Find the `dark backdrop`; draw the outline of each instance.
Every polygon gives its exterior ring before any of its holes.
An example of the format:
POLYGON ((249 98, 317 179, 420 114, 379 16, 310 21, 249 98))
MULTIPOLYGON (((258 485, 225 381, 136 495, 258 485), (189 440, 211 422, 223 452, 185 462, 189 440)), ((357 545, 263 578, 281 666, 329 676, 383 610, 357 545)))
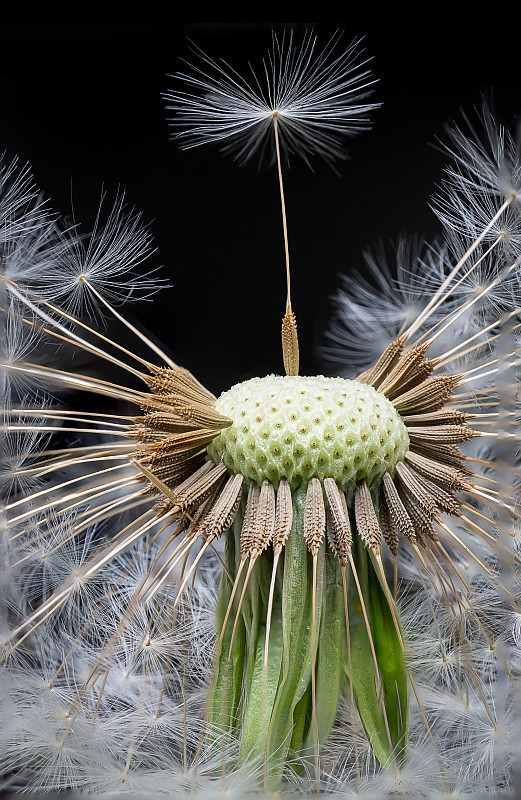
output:
MULTIPOLYGON (((149 265, 160 265, 174 286, 150 302, 132 306, 129 312, 216 392, 245 377, 281 371, 279 329, 285 301, 284 266, 276 174, 251 165, 241 169, 212 146, 182 153, 170 137, 160 94, 174 84, 169 77, 188 53, 187 36, 214 56, 225 58, 241 69, 248 59, 258 64, 270 44, 270 28, 282 29, 283 23, 171 23, 9 23, 0 25, 0 149, 31 162, 36 179, 59 212, 69 214, 73 199, 76 218, 92 225, 103 186, 111 196, 124 187, 127 198, 151 223, 157 249, 149 265)), ((374 129, 347 144, 352 159, 339 165, 341 178, 317 161, 314 173, 294 159, 286 183, 293 275, 293 303, 299 324, 303 374, 321 370, 318 357, 330 309, 329 298, 338 286, 338 274, 360 266, 360 251, 366 243, 389 240, 404 231, 434 236, 439 226, 427 203, 442 175, 444 156, 432 146, 448 120, 480 103, 480 91, 494 85, 498 115, 510 122, 520 109, 519 50, 506 45, 507 30, 500 37, 483 27, 477 36, 452 22, 404 26, 396 19, 393 26, 320 23, 314 25, 325 41, 337 26, 345 27, 345 43, 364 33, 367 53, 374 56, 372 67, 379 80, 374 97, 385 104, 374 116, 374 129)))

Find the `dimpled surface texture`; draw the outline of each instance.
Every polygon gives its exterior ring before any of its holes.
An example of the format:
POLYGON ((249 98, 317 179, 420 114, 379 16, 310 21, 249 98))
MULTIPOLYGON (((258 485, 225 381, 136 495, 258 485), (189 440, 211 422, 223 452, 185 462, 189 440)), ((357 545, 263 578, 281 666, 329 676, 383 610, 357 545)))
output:
POLYGON ((331 477, 344 489, 364 478, 371 484, 380 479, 386 470, 393 474, 395 466, 409 448, 409 439, 405 425, 390 401, 371 387, 356 381, 339 378, 287 376, 269 376, 262 378, 255 378, 236 385, 221 395, 216 402, 217 411, 233 419, 233 424, 224 430, 208 447, 208 454, 215 463, 223 462, 232 474, 242 473, 247 480, 255 479, 259 484, 266 478, 276 485, 283 476, 288 480, 293 489, 313 477, 331 477))

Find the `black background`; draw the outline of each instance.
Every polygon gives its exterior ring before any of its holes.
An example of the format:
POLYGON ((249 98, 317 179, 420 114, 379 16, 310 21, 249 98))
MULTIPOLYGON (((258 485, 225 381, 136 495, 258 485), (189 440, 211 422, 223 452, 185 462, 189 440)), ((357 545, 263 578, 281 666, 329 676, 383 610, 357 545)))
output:
MULTIPOLYGON (((180 58, 189 56, 187 36, 215 57, 224 57, 241 71, 248 60, 258 65, 271 43, 270 29, 282 30, 287 23, 9 23, 0 25, 0 149, 31 163, 36 180, 59 212, 69 214, 73 200, 76 219, 92 226, 103 186, 111 196, 124 187, 128 202, 140 210, 151 224, 157 249, 149 266, 160 266, 173 285, 152 300, 128 309, 181 362, 217 393, 246 376, 281 371, 280 324, 285 302, 284 262, 276 172, 258 169, 254 163, 242 169, 212 146, 183 152, 170 140, 161 93, 175 85, 169 76, 182 66, 180 58)), ((344 42, 363 35, 377 83, 374 99, 385 104, 374 115, 374 130, 348 142, 350 160, 339 164, 340 177, 316 160, 313 173, 295 158, 285 179, 293 277, 293 304, 299 325, 302 373, 322 371, 317 357, 330 311, 329 298, 338 286, 338 274, 361 267, 360 251, 367 243, 390 240, 405 231, 433 237, 440 228, 427 203, 441 177, 446 157, 433 146, 445 123, 480 104, 480 91, 494 86, 497 114, 505 123, 514 121, 521 106, 518 48, 507 45, 508 30, 498 35, 486 23, 475 33, 450 21, 384 25, 376 19, 362 26, 345 23, 293 23, 294 28, 315 27, 324 44, 337 27, 345 28, 344 42)))

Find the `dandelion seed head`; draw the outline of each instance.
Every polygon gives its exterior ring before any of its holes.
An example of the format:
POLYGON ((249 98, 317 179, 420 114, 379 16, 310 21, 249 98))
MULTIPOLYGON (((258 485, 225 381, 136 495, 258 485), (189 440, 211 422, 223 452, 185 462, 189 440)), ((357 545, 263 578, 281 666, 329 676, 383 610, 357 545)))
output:
POLYGON ((126 205, 123 192, 117 196, 112 206, 107 209, 108 199, 103 192, 91 234, 82 233, 79 226, 69 227, 61 236, 61 245, 47 272, 38 278, 38 291, 41 297, 60 303, 73 314, 79 314, 84 307, 91 314, 100 314, 102 307, 99 301, 89 289, 89 285, 105 299, 118 306, 130 299, 147 299, 167 283, 157 275, 157 270, 143 271, 141 266, 153 252, 149 227, 143 223, 142 215, 126 205))
MULTIPOLYGON (((515 754, 513 712, 518 583, 511 532, 516 511, 514 377, 517 358, 514 329, 520 289, 513 277, 519 240, 512 190, 504 220, 487 220, 502 208, 506 170, 514 187, 519 176, 514 140, 485 119, 485 138, 455 135, 448 177, 452 196, 439 205, 447 232, 443 243, 400 239, 389 266, 378 249, 365 255, 370 274, 345 285, 338 299, 338 327, 333 332, 337 361, 354 363, 352 380, 301 377, 293 360, 286 377, 247 380, 218 398, 112 308, 153 284, 135 277, 149 248, 149 234, 120 196, 104 225, 99 214, 92 235, 28 220, 38 203, 21 178, 11 196, 9 270, 1 291, 11 301, 13 327, 36 332, 20 339, 5 361, 6 432, 24 452, 20 464, 27 481, 8 481, 6 551, 5 664, 10 721, 2 769, 17 788, 193 794, 221 791, 240 797, 267 784, 298 794, 314 785, 339 796, 442 795, 443 791, 505 787, 515 754), (145 344, 150 361, 110 337, 89 319, 98 303, 145 344), (54 389, 55 399, 21 395, 8 378, 15 371, 54 389), (108 365, 102 374, 89 369, 95 359, 108 365), (301 458, 304 467, 297 481, 291 470, 301 458), (331 381, 342 389, 328 399, 331 381), (56 340, 55 363, 46 358, 56 340), (295 390, 277 394, 274 384, 295 390)), ((343 157, 342 138, 366 127, 371 76, 356 60, 357 44, 336 56, 337 36, 320 52, 311 33, 298 48, 292 35, 274 43, 259 77, 246 81, 230 67, 196 50, 200 67, 181 77, 188 89, 169 95, 183 146, 215 141, 241 161, 273 153, 278 135, 284 155, 343 157)))
POLYGON ((344 50, 339 47, 340 34, 334 35, 323 49, 319 50, 316 37, 311 31, 305 34, 301 43, 297 44, 297 36, 292 31, 279 40, 274 33, 272 47, 258 74, 252 70, 250 82, 225 61, 216 61, 197 47, 192 47, 199 64, 189 64, 190 72, 178 73, 177 77, 187 85, 188 91, 172 90, 166 93, 167 109, 175 115, 169 120, 182 147, 189 148, 212 142, 221 144, 223 151, 232 153, 241 164, 257 155, 274 160, 274 120, 278 127, 281 149, 286 158, 295 153, 309 163, 309 156, 318 155, 329 163, 346 156, 341 144, 344 137, 353 136, 370 126, 368 113, 377 106, 366 101, 371 92, 374 81, 361 56, 360 41, 355 41, 344 50))
POLYGON ((490 101, 484 98, 477 123, 473 123, 465 114, 463 124, 455 124, 447 126, 449 141, 445 146, 446 151, 452 156, 453 162, 447 169, 448 180, 452 186, 478 198, 501 195, 508 199, 517 199, 521 185, 520 135, 518 131, 512 133, 496 122, 495 115, 490 101))
MULTIPOLYGON (((31 395, 37 395, 38 380, 30 379, 17 368, 26 358, 30 352, 34 354, 39 348, 40 339, 39 330, 39 325, 31 314, 22 309, 17 301, 6 295, 0 284, 0 298, 3 302, 4 313, 2 317, 0 331, 2 335, 0 343, 0 392, 3 402, 14 402, 18 396, 28 400, 31 395)), ((46 356, 41 352, 42 363, 46 356)))
MULTIPOLYGON (((480 233, 497 214, 502 204, 498 199, 482 195, 475 197, 467 191, 453 192, 449 183, 445 194, 441 193, 434 198, 433 209, 445 228, 447 241, 452 252, 457 256, 461 256, 476 239, 480 233)), ((521 239, 521 211, 517 204, 510 204, 503 215, 491 225, 484 239, 483 253, 499 238, 501 251, 508 257, 515 257, 518 252, 521 239)))
MULTIPOLYGON (((451 261, 446 242, 426 242, 417 237, 402 236, 392 246, 391 255, 383 245, 365 250, 363 254, 364 270, 341 279, 343 286, 333 298, 335 314, 326 336, 334 343, 323 348, 324 357, 347 377, 355 376, 364 365, 377 359, 381 353, 398 334, 417 319, 449 271, 451 261), (359 336, 360 330, 364 330, 364 337, 359 336)), ((475 310, 460 317, 447 336, 435 341, 432 350, 434 354, 446 351, 448 340, 467 338, 479 330, 479 321, 475 310)), ((459 298, 457 293, 431 314, 430 323, 434 325, 456 308, 459 298)))
MULTIPOLYGON (((3 411, 3 417, 0 427, 0 490, 2 498, 7 501, 9 497, 24 492, 35 492, 41 483, 39 475, 31 470, 32 455, 39 449, 45 446, 46 437, 41 435, 36 426, 34 430, 23 430, 24 418, 19 418, 20 429, 16 430, 10 429, 13 418, 12 411, 6 401, 3 411)), ((24 397, 21 402, 21 406, 30 407, 32 398, 24 397)))
POLYGON ((518 612, 513 615, 513 621, 512 632, 515 643, 519 647, 521 647, 521 612, 518 612))
POLYGON ((3 256, 8 245, 19 238, 23 238, 24 244, 33 242, 41 237, 46 237, 51 216, 46 204, 34 183, 28 165, 22 166, 16 158, 9 162, 5 154, 0 154, 0 246, 3 256))

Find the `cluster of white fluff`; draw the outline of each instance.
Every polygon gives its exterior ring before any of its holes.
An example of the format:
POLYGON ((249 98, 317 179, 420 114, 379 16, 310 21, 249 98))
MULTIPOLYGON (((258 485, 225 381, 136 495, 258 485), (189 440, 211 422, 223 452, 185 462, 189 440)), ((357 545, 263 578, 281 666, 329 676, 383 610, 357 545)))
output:
POLYGON ((351 376, 376 359, 391 339, 415 320, 455 265, 479 239, 472 259, 454 281, 451 297, 431 314, 421 332, 440 322, 464 303, 488 288, 487 294, 453 325, 446 337, 440 337, 430 351, 435 355, 446 350, 449 341, 465 339, 486 325, 498 319, 502 313, 518 306, 521 290, 520 270, 514 269, 497 280, 520 257, 521 239, 521 218, 517 196, 521 182, 521 154, 518 132, 512 133, 495 124, 493 111, 485 101, 476 129, 466 119, 464 127, 450 126, 445 148, 450 158, 441 190, 434 198, 432 206, 443 227, 443 236, 433 242, 402 236, 392 248, 392 259, 382 246, 364 253, 364 269, 344 279, 345 287, 334 296, 335 315, 327 335, 333 344, 326 347, 323 355, 345 375, 351 376))
POLYGON ((39 297, 51 300, 72 313, 97 310, 97 305, 89 305, 82 281, 86 277, 104 298, 117 305, 129 300, 149 297, 166 282, 157 275, 157 270, 143 271, 141 266, 153 251, 149 228, 143 223, 142 215, 126 205, 124 194, 117 196, 112 204, 103 192, 94 223, 88 232, 84 231, 79 223, 67 224, 51 211, 41 192, 36 188, 27 166, 20 166, 16 159, 8 162, 3 156, 0 160, 0 240, 3 277, 36 293, 39 297))
MULTIPOLYGON (((152 561, 160 556, 163 540, 140 540, 86 581, 83 567, 96 545, 111 538, 111 527, 101 519, 71 539, 66 521, 57 524, 51 510, 30 519, 19 538, 8 540, 4 514, 0 507, 2 542, 2 629, 8 630, 63 585, 74 585, 64 604, 15 649, 7 649, 1 668, 3 788, 15 790, 75 790, 96 793, 158 793, 210 797, 220 793, 221 747, 201 756, 196 775, 192 767, 202 740, 202 723, 214 643, 214 610, 220 567, 217 555, 206 559, 183 603, 174 610, 174 597, 165 589, 154 596, 152 608, 138 592, 152 561), (104 691, 81 693, 95 669, 104 691), (150 617, 160 608, 159 622, 150 631, 150 617)), ((413 700, 407 763, 397 774, 378 765, 349 704, 342 707, 321 757, 324 790, 337 797, 425 796, 489 796, 510 790, 521 755, 521 686, 521 612, 512 610, 512 599, 521 604, 519 533, 513 544, 497 515, 497 555, 472 539, 472 548, 493 576, 486 579, 474 559, 453 554, 465 582, 455 583, 451 604, 423 579, 405 550, 400 551, 401 610, 409 664, 429 726, 413 700)), ((459 258, 509 196, 520 190, 520 154, 514 138, 494 125, 490 111, 484 112, 485 137, 455 127, 450 148, 454 163, 447 171, 446 195, 435 202, 446 237, 432 244, 399 240, 390 266, 381 252, 367 252, 364 272, 347 283, 336 299, 336 318, 329 333, 334 345, 329 352, 344 374, 356 374, 369 365, 400 330, 418 317, 459 258)), ((82 275, 110 302, 129 300, 158 288, 155 276, 133 274, 150 250, 149 234, 134 211, 126 211, 120 196, 103 227, 99 219, 87 238, 76 228, 64 229, 35 189, 26 169, 11 163, 0 168, 0 270, 3 278, 76 314, 85 312, 82 275)), ((69 358, 67 348, 53 350, 43 340, 42 323, 5 290, 0 283, 2 311, 2 390, 6 419, 13 420, 10 409, 53 403, 33 382, 17 378, 16 364, 37 348, 39 360, 69 358)), ((1 485, 4 503, 30 488, 59 497, 60 483, 82 478, 84 466, 77 457, 49 487, 44 470, 31 470, 33 456, 48 440, 31 417, 30 431, 19 414, 20 430, 4 431, 1 443, 1 485)), ((516 199, 475 250, 482 263, 429 318, 429 328, 488 285, 519 256, 521 217, 516 199)), ((468 338, 521 301, 518 273, 514 271, 436 342, 435 355, 468 338)), ((257 776, 240 769, 226 778, 226 796, 244 797, 257 786, 257 776)), ((460 370, 484 366, 493 350, 479 347, 455 362, 460 370)), ((301 793, 309 785, 303 765, 297 762, 287 790, 301 793)), ((470 533, 455 526, 462 543, 471 545, 470 533)), ((64 431, 52 438, 63 446, 72 436, 64 431)), ((486 374, 469 389, 488 386, 486 374)), ((80 506, 70 510, 70 522, 83 512, 80 506)), ((480 459, 485 455, 476 445, 472 454, 480 459)), ((507 363, 515 371, 518 352, 507 363)), ((88 434, 74 434, 75 440, 88 441, 88 434)))
MULTIPOLYGON (((37 377, 18 370, 17 366, 28 361, 70 367, 71 347, 49 344, 44 334, 42 321, 6 289, 8 284, 23 288, 27 295, 57 303, 71 315, 99 313, 84 292, 84 277, 112 304, 149 296, 163 283, 152 271, 140 275, 136 270, 151 252, 149 230, 142 224, 140 215, 126 208, 121 195, 106 214, 104 196, 92 232, 87 235, 78 226, 66 227, 37 191, 26 166, 0 161, 0 321, 2 426, 0 434, 1 627, 3 639, 14 625, 64 585, 74 587, 69 599, 14 651, 7 651, 0 667, 2 691, 1 757, 2 789, 41 791, 88 787, 88 791, 120 786, 126 768, 133 784, 135 771, 150 773, 163 773, 162 788, 172 787, 173 763, 183 772, 178 735, 184 724, 195 738, 204 698, 202 692, 213 641, 213 611, 217 581, 214 564, 205 567, 206 577, 172 619, 168 612, 173 600, 165 594, 156 601, 165 605, 160 624, 146 645, 141 641, 147 622, 145 604, 128 605, 162 542, 144 547, 142 542, 107 564, 104 570, 85 580, 85 564, 98 544, 113 535, 103 519, 88 526, 81 536, 70 536, 71 525, 84 511, 80 505, 58 518, 52 509, 64 485, 81 484, 87 468, 80 449, 94 440, 88 432, 66 431, 76 418, 56 415, 54 435, 39 429, 47 427, 31 410, 57 408, 57 398, 42 390, 37 377), (80 687, 100 658, 115 661, 99 707, 88 706, 67 717, 80 687), (7 529, 4 506, 22 496, 41 492, 49 507, 36 515, 22 504, 23 524, 7 529), (58 474, 35 463, 36 454, 46 448, 72 446, 69 461, 58 474)), ((108 432, 101 444, 111 441, 108 432)), ((127 462, 116 467, 128 470, 127 462)))

